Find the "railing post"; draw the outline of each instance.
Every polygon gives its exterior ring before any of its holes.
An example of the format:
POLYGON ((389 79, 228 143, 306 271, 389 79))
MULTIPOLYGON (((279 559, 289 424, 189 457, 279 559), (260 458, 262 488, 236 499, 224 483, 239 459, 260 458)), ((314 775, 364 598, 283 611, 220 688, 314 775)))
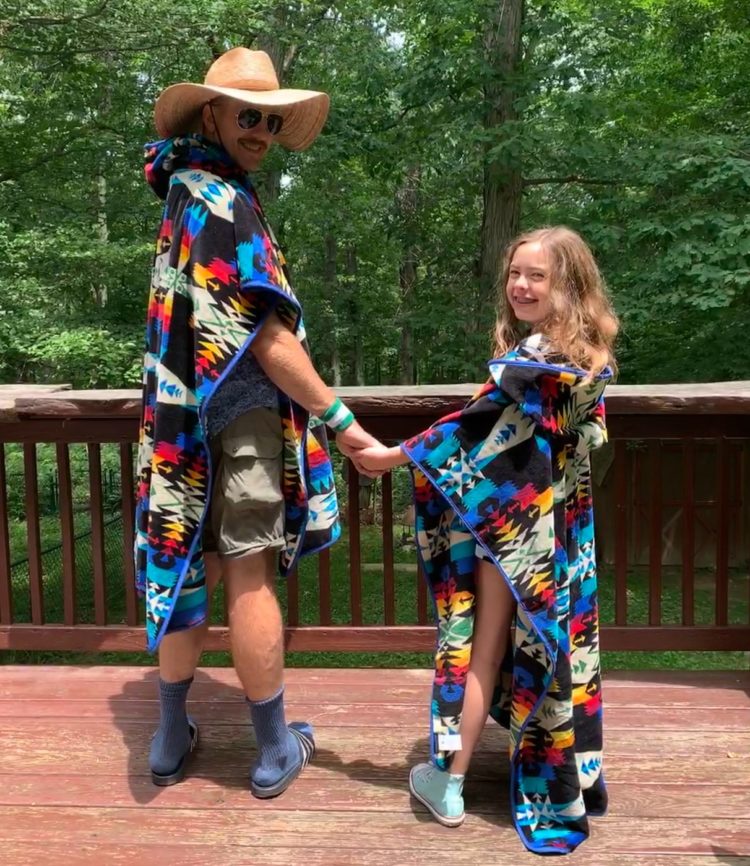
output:
POLYGON ((0 441, 0 624, 9 624, 13 622, 13 601, 10 565, 10 543, 6 469, 5 460, 5 446, 0 441))
POLYGON ((42 572, 38 485, 36 444, 32 443, 25 443, 24 449, 25 506, 27 527, 27 549, 32 623, 36 625, 43 625, 44 619, 43 576, 42 572))
MULTIPOLYGON (((614 449, 614 624, 602 624, 606 649, 750 649, 750 625, 738 623, 733 582, 750 537, 750 509, 747 504, 750 463, 750 388, 739 383, 720 386, 654 386, 648 389, 613 388, 607 401, 614 449), (715 520, 715 623, 695 625, 699 597, 696 554, 703 557, 704 513, 713 504, 715 520), (647 576, 648 624, 635 624, 628 596, 643 569, 632 542, 635 531, 642 532, 648 555, 647 576), (681 563, 662 565, 664 525, 682 530, 681 563), (705 494, 704 453, 710 442, 718 446, 713 492, 705 494), (631 475, 634 441, 645 442, 642 486, 634 485, 631 475), (681 588, 681 613, 675 626, 663 622, 671 613, 681 588), (683 455, 679 473, 672 484, 672 453, 683 455), (631 503, 637 492, 640 506, 634 522, 631 503), (735 454, 740 454, 740 472, 735 472, 735 454), (735 517, 738 497, 740 525, 735 517)), ((34 399, 35 408, 8 422, 7 407, 0 417, 0 649, 142 649, 143 637, 134 585, 132 550, 134 493, 132 459, 138 429, 139 395, 69 393, 34 399), (10 535, 19 529, 9 516, 8 471, 22 456, 31 614, 19 593, 26 590, 25 574, 17 576, 16 599, 10 573, 10 535), (85 539, 75 539, 75 503, 79 496, 72 442, 88 446, 93 581, 83 572, 85 539), (119 483, 102 464, 102 444, 118 445, 123 552, 110 560, 105 550, 104 504, 119 483), (40 516, 40 484, 48 487, 36 468, 48 468, 50 451, 57 458, 57 496, 62 542, 57 543, 55 520, 40 516), (93 625, 77 621, 85 586, 93 591, 95 615, 93 625), (107 587, 107 568, 117 576, 107 587), (14 443, 10 455, 4 443, 14 443)), ((349 614, 334 627, 332 593, 340 590, 338 568, 345 550, 318 554, 318 596, 311 601, 292 575, 287 586, 289 631, 294 649, 430 650, 434 640, 427 586, 420 568, 415 583, 398 579, 393 529, 393 475, 382 478, 382 596, 379 587, 380 575, 363 574, 362 549, 370 550, 370 528, 361 529, 359 477, 348 462, 349 614), (372 622, 371 601, 384 609, 379 622, 372 622), (406 609, 412 624, 395 625, 404 620, 406 609)), ((343 395, 373 434, 384 440, 407 438, 464 402, 474 388, 432 386, 424 389, 387 388, 343 395)), ((225 648, 225 631, 213 629, 210 645, 225 648)), ((611 580, 611 571, 601 562, 601 581, 611 580)))

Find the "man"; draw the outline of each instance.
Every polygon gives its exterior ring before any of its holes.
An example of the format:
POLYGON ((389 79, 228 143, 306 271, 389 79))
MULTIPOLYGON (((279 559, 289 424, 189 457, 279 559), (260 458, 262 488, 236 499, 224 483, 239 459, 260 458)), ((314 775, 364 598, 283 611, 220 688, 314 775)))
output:
POLYGON ((206 636, 208 601, 218 580, 224 580, 233 661, 247 698, 257 743, 257 758, 250 771, 251 793, 264 798, 281 795, 315 753, 312 727, 303 723, 287 726, 283 701, 283 623, 274 589, 275 557, 286 574, 300 554, 330 545, 340 533, 333 479, 322 421, 335 431, 338 447, 347 454, 374 442, 316 373, 305 347, 301 308, 290 286, 284 260, 247 173, 258 169, 273 141, 295 151, 309 147, 325 123, 330 100, 321 92, 281 89, 267 54, 236 47, 215 60, 202 84, 181 83, 165 89, 155 104, 155 125, 163 140, 146 148, 146 178, 165 204, 156 250, 148 314, 137 508, 136 558, 139 590, 146 595, 148 648, 159 651, 161 720, 149 750, 154 784, 171 785, 184 778, 186 760, 197 742, 197 725, 186 715, 186 699, 206 636))

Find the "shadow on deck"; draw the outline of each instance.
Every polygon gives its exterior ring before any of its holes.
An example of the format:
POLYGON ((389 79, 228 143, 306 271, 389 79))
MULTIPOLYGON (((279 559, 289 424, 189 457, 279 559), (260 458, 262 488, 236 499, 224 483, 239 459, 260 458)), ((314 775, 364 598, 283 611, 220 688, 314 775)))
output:
MULTIPOLYGON (((68 866, 160 863, 190 866, 282 864, 286 866, 364 866, 513 864, 539 861, 522 847, 509 818, 505 732, 493 724, 487 726, 466 787, 467 822, 458 830, 443 829, 407 794, 408 766, 426 758, 430 672, 419 670, 290 669, 286 674, 289 719, 308 719, 315 725, 319 751, 313 764, 282 798, 262 803, 249 796, 246 779, 253 748, 247 712, 232 669, 202 669, 191 690, 190 712, 201 725, 201 742, 184 783, 164 790, 151 785, 146 762, 148 741, 158 715, 155 668, 0 666, 0 862, 8 866, 54 862, 68 866)), ((608 817, 592 820, 592 837, 570 857, 579 864, 671 866, 750 865, 750 672, 613 672, 605 678, 605 768, 611 803, 608 817)))

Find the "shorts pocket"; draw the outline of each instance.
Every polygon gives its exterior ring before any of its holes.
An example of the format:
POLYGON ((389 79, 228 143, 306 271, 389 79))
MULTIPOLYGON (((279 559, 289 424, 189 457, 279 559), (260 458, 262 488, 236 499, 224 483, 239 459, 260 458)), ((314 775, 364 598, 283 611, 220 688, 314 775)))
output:
POLYGON ((280 415, 271 409, 259 408, 245 413, 227 426, 221 434, 222 451, 226 457, 249 457, 274 458, 280 456, 283 446, 283 439, 280 415))
POLYGON ((229 507, 244 510, 261 510, 284 500, 281 485, 282 463, 281 455, 283 444, 279 414, 271 410, 257 409, 247 413, 228 426, 222 434, 223 493, 229 507))

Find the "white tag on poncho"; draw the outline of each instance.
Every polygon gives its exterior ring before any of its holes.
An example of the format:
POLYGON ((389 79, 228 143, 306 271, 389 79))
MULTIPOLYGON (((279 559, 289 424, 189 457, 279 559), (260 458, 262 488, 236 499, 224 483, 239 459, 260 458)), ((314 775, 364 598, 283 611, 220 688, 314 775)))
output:
POLYGON ((441 751, 458 751, 462 749, 462 743, 460 733, 451 733, 449 734, 438 734, 438 749, 441 751))

